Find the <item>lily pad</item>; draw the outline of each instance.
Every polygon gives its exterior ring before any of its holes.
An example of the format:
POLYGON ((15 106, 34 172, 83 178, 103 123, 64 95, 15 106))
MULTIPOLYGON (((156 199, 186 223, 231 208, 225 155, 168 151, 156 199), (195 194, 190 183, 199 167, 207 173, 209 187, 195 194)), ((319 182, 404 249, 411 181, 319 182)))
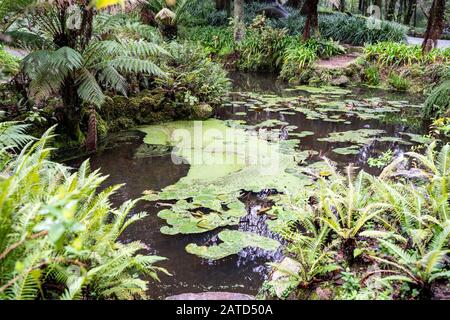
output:
POLYGON ((335 153, 343 155, 349 155, 358 154, 360 151, 360 147, 356 146, 349 146, 351 147, 336 148, 332 150, 335 153))
POLYGON ((221 232, 217 235, 222 242, 221 244, 210 246, 198 246, 197 244, 191 243, 186 246, 186 250, 187 252, 198 256, 205 259, 216 260, 235 254, 237 254, 243 249, 247 247, 253 247, 271 251, 277 250, 280 245, 278 241, 249 232, 245 232, 234 230, 226 230, 221 232))

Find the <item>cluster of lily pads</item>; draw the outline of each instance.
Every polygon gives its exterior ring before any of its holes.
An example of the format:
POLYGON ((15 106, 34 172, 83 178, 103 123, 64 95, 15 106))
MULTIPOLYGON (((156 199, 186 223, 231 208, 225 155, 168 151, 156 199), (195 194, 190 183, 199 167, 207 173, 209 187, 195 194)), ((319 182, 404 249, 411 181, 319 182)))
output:
MULTIPOLYGON (((244 247, 256 247, 267 250, 276 250, 280 244, 276 240, 253 233, 233 230, 249 212, 241 199, 244 192, 259 192, 263 190, 275 190, 280 194, 293 194, 313 184, 318 177, 326 176, 328 166, 322 162, 312 162, 310 158, 318 152, 311 150, 299 150, 301 139, 316 134, 311 131, 298 131, 296 126, 280 119, 270 119, 254 124, 249 124, 244 120, 225 120, 211 119, 204 121, 178 121, 139 128, 145 135, 144 142, 147 149, 170 150, 173 161, 190 164, 188 173, 176 183, 156 192, 151 190, 145 191, 145 200, 165 202, 165 208, 158 213, 158 217, 165 220, 168 225, 161 227, 161 232, 168 235, 202 233, 225 228, 217 234, 220 243, 208 246, 192 243, 187 245, 186 251, 203 258, 214 260, 238 253, 244 247), (290 133, 282 138, 282 130, 290 133)), ((385 113, 399 112, 407 101, 387 103, 378 99, 368 99, 361 101, 342 99, 351 92, 340 88, 325 87, 317 88, 300 86, 289 90, 306 92, 301 96, 281 96, 267 94, 243 93, 233 94, 238 99, 227 103, 225 107, 243 107, 256 111, 260 110, 283 113, 303 113, 307 119, 347 123, 354 116, 364 120, 381 118, 385 113), (324 93, 329 94, 335 101, 328 100, 324 93)), ((425 141, 422 136, 409 133, 401 133, 411 141, 396 137, 383 136, 386 132, 380 129, 363 128, 341 132, 331 132, 328 136, 316 139, 320 141, 347 145, 333 150, 337 154, 355 154, 364 146, 375 140, 408 144, 425 141)), ((282 209, 283 197, 277 197, 272 208, 267 214, 271 217, 266 222, 270 231, 276 234, 280 225, 286 225, 294 215, 282 209)), ((234 114, 238 116, 247 114, 241 111, 234 114)))

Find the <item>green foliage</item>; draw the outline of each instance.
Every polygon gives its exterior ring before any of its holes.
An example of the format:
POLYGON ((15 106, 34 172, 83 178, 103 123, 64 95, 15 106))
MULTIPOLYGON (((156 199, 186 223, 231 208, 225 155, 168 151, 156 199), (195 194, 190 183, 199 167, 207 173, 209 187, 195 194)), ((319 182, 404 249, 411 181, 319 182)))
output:
MULTIPOLYGON (((147 255, 141 253, 147 248, 142 242, 136 241, 125 244, 119 242, 118 237, 131 224, 145 217, 144 213, 131 214, 132 209, 138 200, 128 200, 117 208, 111 207, 110 198, 120 186, 113 186, 98 192, 100 185, 106 180, 96 171, 90 173, 88 161, 84 162, 77 172, 47 159, 52 149, 46 146, 53 137, 51 128, 36 142, 27 144, 19 154, 15 154, 3 152, 0 156, 1 173, 0 184, 1 199, 0 206, 0 299, 77 299, 88 298, 92 299, 105 298, 131 299, 137 297, 145 297, 147 289, 147 282, 139 278, 139 275, 147 275, 154 279, 158 279, 156 271, 168 272, 152 265, 165 258, 147 255)), ((11 132, 16 132, 14 141, 23 142, 22 127, 11 128, 11 124, 2 124, 2 128, 8 125, 10 134, 0 133, 0 142, 11 138, 11 132)))
POLYGON ((188 43, 180 44, 172 41, 166 48, 169 53, 164 59, 165 66, 167 77, 157 78, 157 84, 175 95, 175 103, 184 104, 194 99, 191 105, 199 102, 216 103, 222 98, 230 87, 230 82, 225 71, 221 65, 212 61, 200 46, 188 43))
MULTIPOLYGON (((357 299, 368 297, 385 299, 392 295, 393 288, 389 286, 390 282, 405 282, 413 284, 423 297, 429 297, 432 283, 441 278, 448 279, 450 274, 446 260, 449 252, 448 241, 450 231, 449 218, 450 145, 444 145, 439 152, 435 151, 436 142, 432 142, 424 156, 413 152, 405 153, 416 164, 417 177, 424 177, 420 183, 398 178, 398 170, 405 167, 407 158, 401 157, 393 160, 377 178, 361 171, 354 179, 351 174, 352 168, 347 168, 347 177, 344 177, 330 165, 328 174, 323 173, 313 187, 297 194, 284 196, 277 202, 276 206, 293 213, 277 223, 277 231, 288 240, 287 253, 304 252, 308 247, 294 239, 308 237, 320 242, 326 248, 340 248, 345 261, 339 262, 336 255, 331 255, 324 265, 333 265, 348 262, 361 255, 379 264, 361 276, 361 281, 356 282, 354 272, 343 273, 344 282, 340 296, 346 299, 357 299), (387 286, 388 290, 373 287, 380 281, 387 286), (320 237, 323 232, 331 234, 324 238, 320 237), (372 276, 381 274, 373 282, 372 276), (378 269, 385 266, 389 269, 378 269)), ((305 286, 313 280, 310 276, 304 283, 305 286)), ((329 251, 323 248, 320 252, 325 256, 329 251)), ((305 277, 300 271, 298 277, 305 277)), ((322 276, 317 273, 316 280, 322 276)), ((313 271, 312 267, 306 270, 313 271)))
POLYGON ((80 99, 86 103, 101 106, 105 100, 104 89, 108 89, 126 94, 127 90, 127 84, 124 76, 130 74, 138 74, 164 76, 164 72, 154 63, 148 59, 164 52, 158 45, 144 41, 125 40, 120 42, 108 40, 93 42, 84 50, 80 52, 68 47, 63 47, 53 51, 37 51, 29 54, 23 61, 24 71, 27 76, 33 79, 30 84, 30 95, 38 99, 47 97, 60 91, 69 77, 77 86, 77 92, 80 99))
POLYGON ((263 26, 264 27, 248 29, 244 38, 238 45, 237 50, 239 54, 238 68, 245 71, 276 71, 280 69, 282 65, 284 56, 284 51, 289 41, 288 37, 286 37, 286 30, 282 30, 263 26))
POLYGON ((333 252, 334 243, 328 243, 328 238, 330 229, 325 227, 320 229, 316 228, 313 221, 309 220, 311 218, 302 218, 301 225, 306 229, 304 234, 286 231, 282 234, 289 244, 286 249, 289 254, 298 264, 298 272, 293 274, 284 270, 280 264, 270 263, 276 270, 286 273, 293 278, 297 286, 304 288, 309 287, 317 277, 323 276, 341 268, 333 262, 334 250, 333 252))
POLYGON ((365 178, 366 174, 363 172, 359 173, 353 181, 352 172, 352 168, 348 166, 346 178, 336 174, 330 165, 330 169, 334 172, 333 178, 328 179, 324 178, 320 179, 317 192, 318 209, 317 214, 320 220, 341 238, 344 251, 351 250, 345 253, 350 256, 353 256, 353 249, 354 241, 362 230, 366 223, 375 219, 386 209, 387 205, 381 202, 371 201, 370 194, 365 178))
POLYGON ((4 50, 2 46, 0 46, 0 80, 4 78, 12 76, 16 74, 19 70, 19 59, 15 57, 9 53, 4 50))
POLYGON ((370 66, 364 69, 364 74, 366 82, 370 85, 378 85, 380 82, 380 75, 379 68, 376 66, 370 66))
MULTIPOLYGON (((407 27, 397 23, 388 21, 381 21, 357 15, 350 16, 344 13, 336 12, 331 13, 319 13, 319 31, 322 37, 327 39, 331 38, 339 42, 360 46, 369 43, 374 43, 384 41, 402 42, 406 39, 407 27)), ((286 28, 289 34, 295 36, 302 35, 305 23, 305 16, 301 15, 298 9, 288 8, 290 16, 284 19, 268 19, 268 25, 281 29, 286 28)), ((263 3, 251 3, 246 6, 246 22, 250 23, 257 15, 256 11, 267 5, 263 3)))
POLYGON ((301 72, 318 58, 328 58, 332 56, 345 53, 345 49, 337 42, 331 40, 317 39, 310 39, 305 42, 301 42, 291 37, 290 42, 285 51, 284 56, 283 65, 279 76, 283 79, 289 80, 298 76, 301 72))
POLYGON ((316 53, 318 57, 323 58, 329 58, 336 55, 345 54, 345 48, 341 45, 340 45, 338 41, 333 41, 330 37, 329 41, 324 38, 311 38, 302 44, 307 48, 312 50, 316 53))
POLYGON ((6 150, 10 148, 21 147, 32 140, 34 140, 32 136, 26 134, 26 130, 29 126, 25 124, 20 124, 17 122, 10 121, 8 122, 0 122, 0 137, 2 138, 0 141, 0 148, 2 151, 2 153, 8 151, 6 150))
POLYGON ((384 152, 378 157, 376 158, 369 158, 367 162, 370 167, 374 167, 381 168, 385 167, 386 165, 392 162, 393 154, 391 150, 388 150, 384 152))
POLYGON ((283 79, 289 80, 300 74, 303 70, 317 59, 316 52, 311 48, 309 48, 299 43, 300 44, 291 44, 286 50, 284 54, 284 62, 279 76, 283 79))
POLYGON ((423 114, 424 118, 428 119, 437 118, 443 116, 448 115, 450 108, 450 80, 444 80, 443 82, 435 87, 427 98, 425 102, 422 114, 423 114))
POLYGON ((409 45, 404 43, 388 42, 381 42, 364 47, 366 58, 366 60, 374 62, 382 66, 401 66, 405 65, 410 66, 413 64, 421 64, 426 65, 436 63, 450 63, 450 50, 434 49, 428 53, 423 54, 421 46, 415 45, 409 45))
POLYGON ((437 137, 442 136, 449 140, 450 136, 450 117, 441 117, 443 118, 439 118, 434 121, 433 122, 431 126, 431 131, 434 135, 439 136, 437 137))
POLYGON ((397 90, 401 91, 405 91, 411 86, 411 82, 405 77, 400 74, 398 74, 394 72, 393 72, 389 74, 388 82, 391 87, 397 90))
POLYGON ((201 27, 194 27, 182 29, 180 37, 187 41, 192 41, 198 43, 203 47, 207 54, 216 55, 220 57, 225 56, 234 52, 235 48, 235 44, 231 28, 227 27, 216 27, 205 26, 201 27))

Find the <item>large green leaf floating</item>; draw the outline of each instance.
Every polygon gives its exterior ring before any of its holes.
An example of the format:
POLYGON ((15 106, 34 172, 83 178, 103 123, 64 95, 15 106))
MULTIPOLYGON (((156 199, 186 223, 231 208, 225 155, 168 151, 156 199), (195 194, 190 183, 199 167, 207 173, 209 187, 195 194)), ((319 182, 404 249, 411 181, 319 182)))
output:
POLYGON ((198 256, 205 259, 216 260, 238 253, 243 249, 247 247, 262 248, 260 249, 271 251, 277 250, 280 245, 278 241, 249 232, 245 232, 234 230, 226 230, 219 233, 218 236, 222 243, 211 246, 199 246, 193 243, 187 245, 186 250, 187 252, 198 256))

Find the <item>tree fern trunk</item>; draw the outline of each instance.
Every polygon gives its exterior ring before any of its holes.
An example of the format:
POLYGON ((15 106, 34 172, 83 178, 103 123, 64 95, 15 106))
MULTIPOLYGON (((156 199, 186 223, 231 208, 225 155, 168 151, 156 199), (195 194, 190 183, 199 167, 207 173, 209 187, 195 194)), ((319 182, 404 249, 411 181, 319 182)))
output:
POLYGON ((243 24, 244 16, 244 1, 242 0, 235 0, 234 3, 234 13, 235 23, 234 38, 236 42, 238 42, 242 40, 244 31, 243 28, 244 28, 243 24))
POLYGON ((307 16, 303 35, 303 40, 308 40, 311 36, 311 28, 313 28, 314 32, 317 33, 318 31, 318 4, 319 0, 312 0, 306 2, 305 5, 306 6, 305 11, 307 12, 307 16))
POLYGON ((413 14, 416 9, 417 4, 417 0, 408 0, 408 4, 404 17, 403 23, 406 25, 410 25, 413 14))
POLYGON ((397 0, 389 0, 389 2, 387 7, 386 16, 386 20, 390 20, 390 21, 394 20, 395 15, 395 11, 397 0))
POLYGON ((437 41, 443 30, 444 24, 445 4, 445 0, 434 0, 431 7, 429 15, 427 28, 422 46, 424 52, 429 52, 433 48, 437 47, 437 41))
POLYGON ((83 135, 80 128, 81 116, 81 102, 78 95, 77 90, 74 79, 69 76, 64 82, 61 89, 61 95, 63 102, 63 118, 62 122, 65 128, 62 128, 65 132, 70 138, 78 143, 82 143, 83 139, 83 135))
POLYGON ((98 138, 97 129, 97 121, 95 108, 91 106, 89 112, 88 127, 86 141, 86 150, 89 152, 95 152, 97 149, 97 142, 98 138))

